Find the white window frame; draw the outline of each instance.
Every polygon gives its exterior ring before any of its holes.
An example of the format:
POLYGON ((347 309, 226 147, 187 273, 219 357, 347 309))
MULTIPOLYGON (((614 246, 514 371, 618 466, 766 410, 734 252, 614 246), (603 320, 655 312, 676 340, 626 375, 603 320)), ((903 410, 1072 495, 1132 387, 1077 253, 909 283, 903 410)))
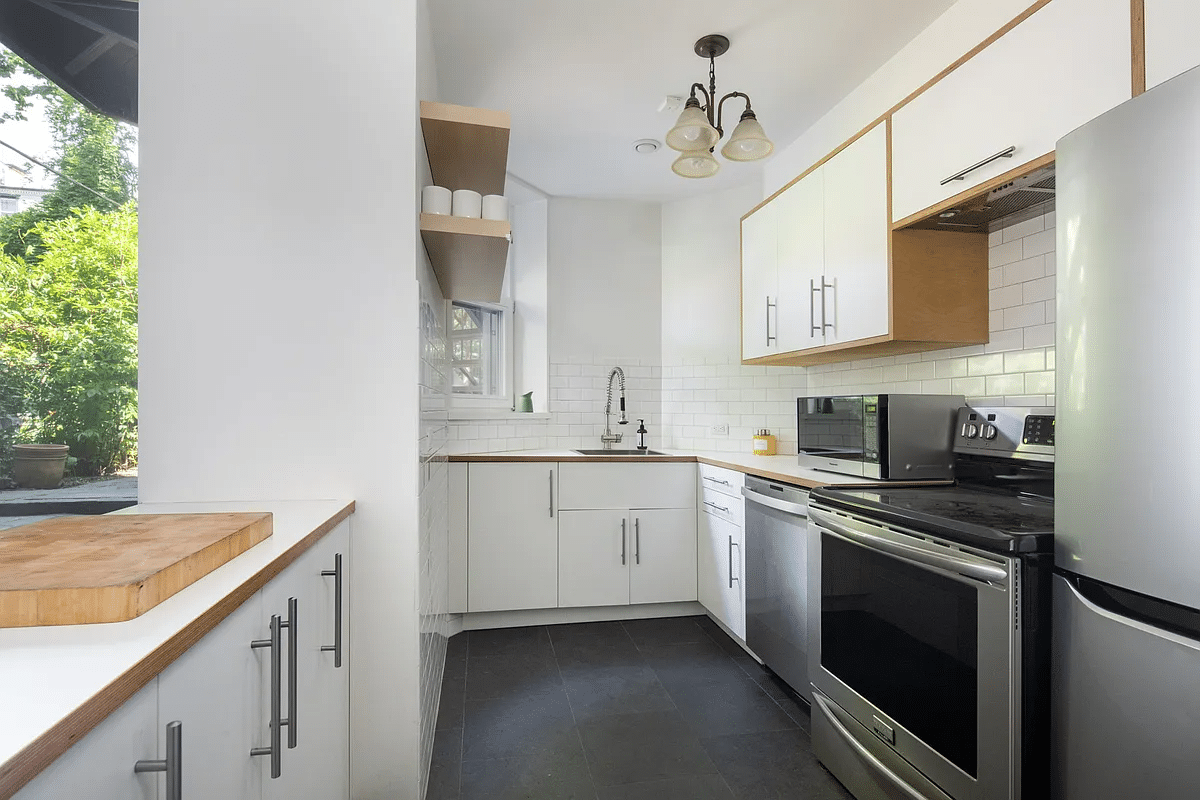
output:
POLYGON ((501 411, 510 412, 514 410, 513 380, 514 364, 513 332, 514 328, 514 305, 510 300, 497 303, 446 300, 446 334, 448 346, 450 382, 449 391, 452 418, 454 410, 501 411), (500 351, 497 360, 500 365, 499 385, 497 394, 487 395, 475 395, 455 392, 453 388, 453 356, 452 333, 453 308, 456 302, 461 305, 467 305, 495 312, 500 312, 498 334, 495 338, 500 351))

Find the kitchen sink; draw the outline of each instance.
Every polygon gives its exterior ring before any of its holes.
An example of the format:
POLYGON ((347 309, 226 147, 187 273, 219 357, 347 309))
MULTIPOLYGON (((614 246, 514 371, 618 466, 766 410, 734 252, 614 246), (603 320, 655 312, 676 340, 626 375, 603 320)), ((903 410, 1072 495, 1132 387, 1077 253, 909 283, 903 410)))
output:
POLYGON ((592 456, 643 456, 647 455, 658 456, 666 456, 671 454, 652 450, 622 449, 579 449, 572 451, 581 455, 592 456))

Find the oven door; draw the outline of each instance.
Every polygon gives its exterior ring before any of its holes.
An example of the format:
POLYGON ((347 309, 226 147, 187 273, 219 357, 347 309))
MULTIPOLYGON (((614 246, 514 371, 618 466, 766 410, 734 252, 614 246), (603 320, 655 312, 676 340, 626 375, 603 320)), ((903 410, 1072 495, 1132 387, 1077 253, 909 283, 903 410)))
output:
POLYGON ((811 503, 809 532, 810 576, 809 672, 813 687, 813 742, 817 755, 856 796, 993 800, 1016 798, 1020 781, 1020 649, 1015 598, 1017 561, 872 521, 811 503))

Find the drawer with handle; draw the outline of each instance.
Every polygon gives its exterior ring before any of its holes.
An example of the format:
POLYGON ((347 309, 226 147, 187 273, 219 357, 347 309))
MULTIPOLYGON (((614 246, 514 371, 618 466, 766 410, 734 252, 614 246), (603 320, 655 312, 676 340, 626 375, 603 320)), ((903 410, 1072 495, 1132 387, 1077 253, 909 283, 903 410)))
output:
POLYGON ((702 463, 699 463, 699 483, 702 491, 710 490, 741 499, 741 489, 745 484, 745 477, 743 473, 737 471, 702 463))
POLYGON ((700 510, 707 513, 730 522, 740 527, 744 527, 744 499, 740 497, 734 497, 705 487, 701 495, 700 510))

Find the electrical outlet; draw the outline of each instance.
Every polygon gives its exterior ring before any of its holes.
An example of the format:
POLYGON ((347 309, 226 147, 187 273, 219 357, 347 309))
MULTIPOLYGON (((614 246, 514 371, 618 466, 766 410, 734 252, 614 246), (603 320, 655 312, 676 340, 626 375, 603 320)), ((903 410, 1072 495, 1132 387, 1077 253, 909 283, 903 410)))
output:
POLYGON ((711 426, 710 431, 711 435, 729 436, 729 428, 728 424, 719 424, 711 426))

